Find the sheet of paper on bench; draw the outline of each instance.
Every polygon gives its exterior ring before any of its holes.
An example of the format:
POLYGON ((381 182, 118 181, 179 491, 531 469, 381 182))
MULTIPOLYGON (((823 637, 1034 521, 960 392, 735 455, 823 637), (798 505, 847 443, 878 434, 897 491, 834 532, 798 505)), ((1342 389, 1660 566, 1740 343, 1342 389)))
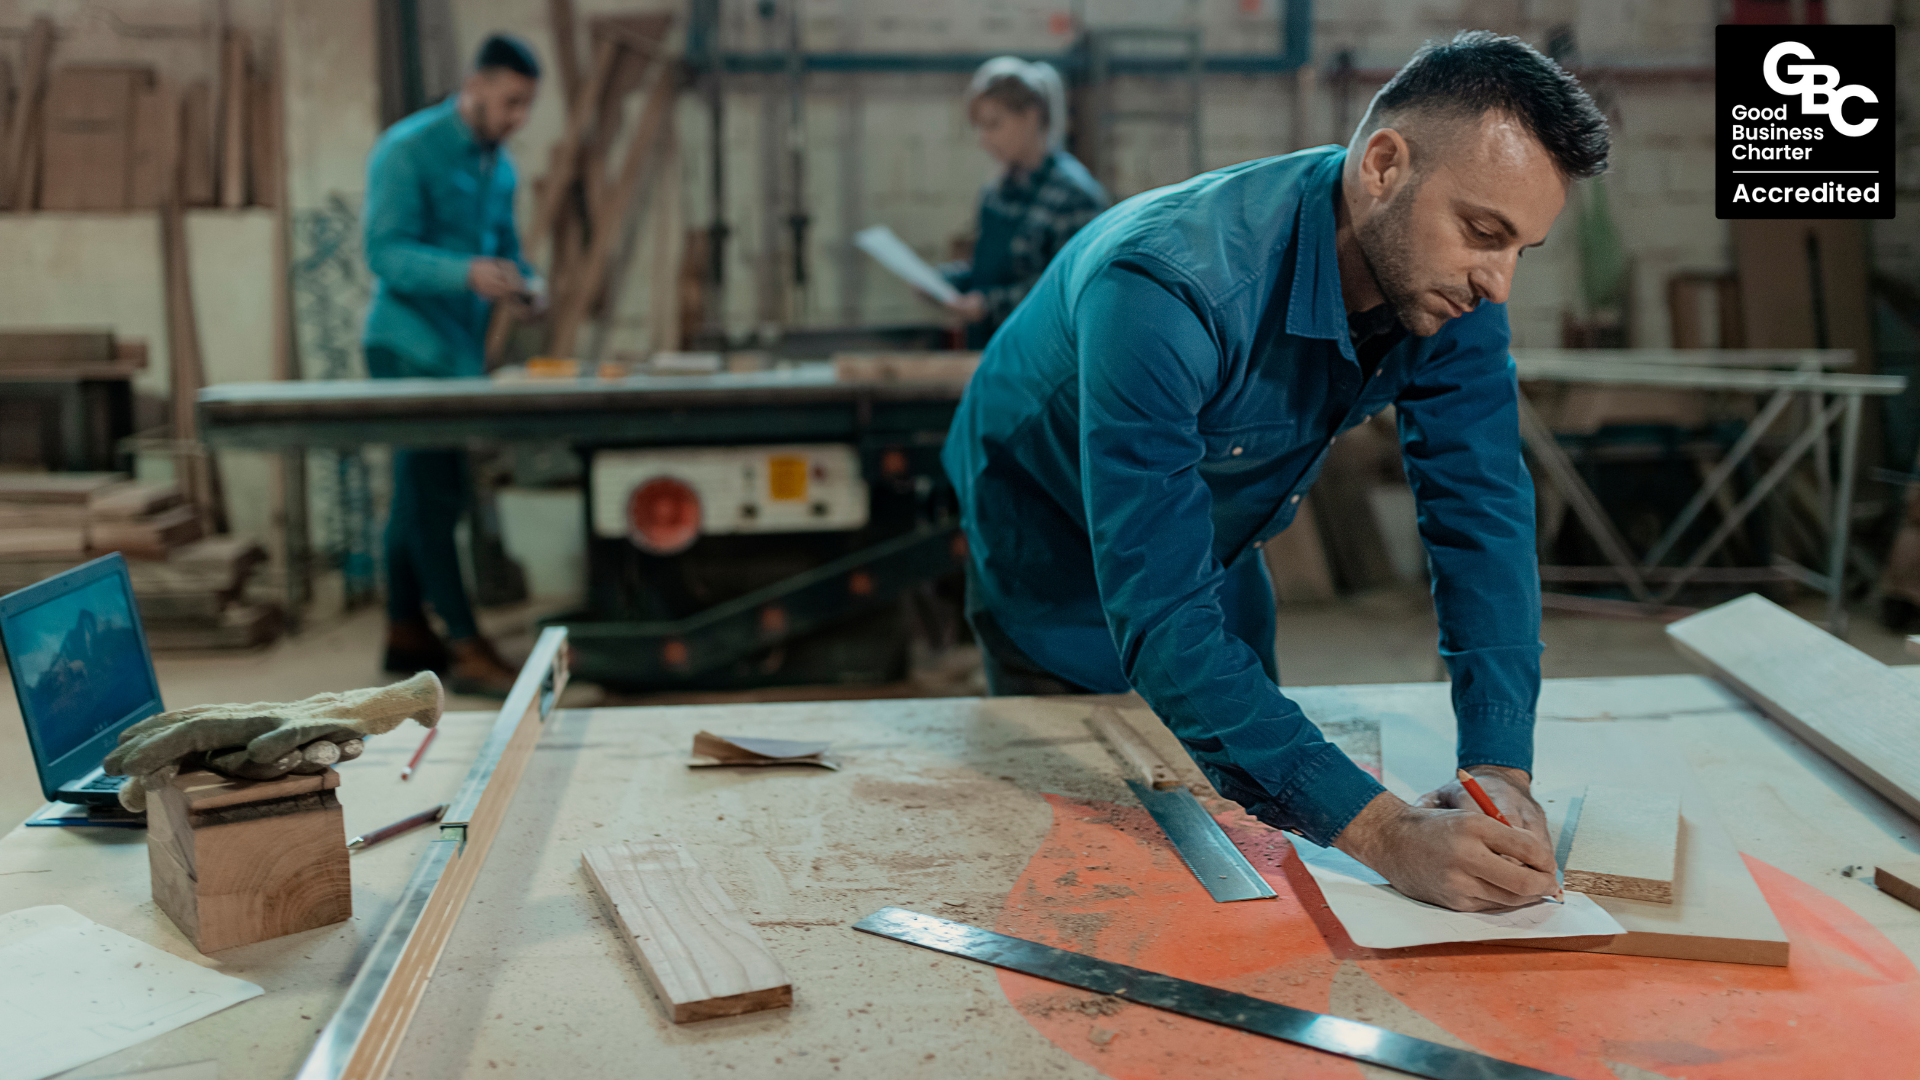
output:
POLYGON ((1287 836, 1320 888, 1333 913, 1356 944, 1369 948, 1390 949, 1458 942, 1617 935, 1626 931, 1612 916, 1583 894, 1567 892, 1565 904, 1538 903, 1502 912, 1458 912, 1413 900, 1393 889, 1383 877, 1337 849, 1319 847, 1299 837, 1287 836))
POLYGON ((46 905, 0 914, 0 1048, 0 1080, 38 1080, 140 1043, 263 993, 262 988, 183 959, 94 922, 62 905, 46 905))
POLYGON ((876 225, 860 231, 854 236, 854 243, 902 280, 943 303, 950 303, 958 299, 960 294, 943 276, 909 247, 887 225, 876 225))

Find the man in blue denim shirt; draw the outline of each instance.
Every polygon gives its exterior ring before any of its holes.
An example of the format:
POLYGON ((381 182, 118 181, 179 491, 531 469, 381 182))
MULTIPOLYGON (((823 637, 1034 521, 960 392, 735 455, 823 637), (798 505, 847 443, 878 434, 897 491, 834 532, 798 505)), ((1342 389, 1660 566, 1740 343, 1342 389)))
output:
MULTIPOLYGON (((539 68, 531 50, 519 40, 497 34, 483 43, 474 69, 458 94, 399 121, 383 135, 371 155, 364 213, 364 250, 377 285, 362 337, 370 376, 377 378, 485 376, 484 340, 493 304, 530 301, 537 291, 532 269, 521 256, 513 216, 515 173, 500 143, 525 123, 538 86, 539 68)), ((384 665, 388 671, 443 670, 454 691, 504 697, 515 675, 480 634, 461 577, 454 535, 469 494, 466 458, 459 450, 395 450, 391 509, 386 532, 389 626, 384 665), (430 605, 448 628, 445 644, 426 621, 423 605, 430 605)))
POLYGON ((1424 47, 1379 93, 1348 148, 1328 147, 1233 166, 1130 199, 1093 221, 1064 250, 990 345, 950 430, 944 461, 958 491, 971 553, 969 606, 995 693, 1139 691, 1219 789, 1267 823, 1346 850, 1416 898, 1468 911, 1513 906, 1556 891, 1543 816, 1528 791, 1540 643, 1532 487, 1521 457, 1505 302, 1520 253, 1544 241, 1573 181, 1605 168, 1607 124, 1572 78, 1522 42, 1478 31, 1424 47), (1458 764, 1477 774, 1515 829, 1479 813, 1455 783, 1408 807, 1328 743, 1277 686, 1272 595, 1258 547, 1289 524, 1337 435, 1393 405, 1426 547, 1459 730, 1458 764))

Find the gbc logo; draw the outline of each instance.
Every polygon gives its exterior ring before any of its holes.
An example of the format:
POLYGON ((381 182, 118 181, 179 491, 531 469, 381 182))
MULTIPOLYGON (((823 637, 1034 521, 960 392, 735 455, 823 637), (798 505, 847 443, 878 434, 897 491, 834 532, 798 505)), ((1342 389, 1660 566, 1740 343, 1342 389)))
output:
POLYGON ((1811 61, 1814 57, 1813 51, 1803 43, 1785 40, 1773 46, 1765 56, 1762 72, 1768 86, 1775 92, 1784 96, 1801 96, 1801 113, 1808 115, 1825 115, 1833 128, 1841 134, 1852 137, 1863 136, 1876 129, 1878 118, 1868 118, 1859 122, 1848 122, 1843 113, 1845 102, 1855 99, 1869 103, 1878 103, 1877 96, 1864 85, 1855 83, 1841 88, 1838 68, 1822 64, 1786 64, 1785 73, 1799 77, 1791 83, 1780 76, 1781 59, 1788 56, 1811 61))

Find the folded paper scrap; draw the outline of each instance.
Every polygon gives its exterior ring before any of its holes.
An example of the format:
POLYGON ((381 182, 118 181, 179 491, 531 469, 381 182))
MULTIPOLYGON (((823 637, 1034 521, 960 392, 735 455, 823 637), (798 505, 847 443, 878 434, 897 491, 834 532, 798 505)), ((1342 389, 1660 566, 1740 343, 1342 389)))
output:
POLYGON ((690 767, 807 765, 839 770, 840 764, 825 755, 831 743, 714 735, 700 730, 693 739, 693 757, 688 763, 690 767))
POLYGON ((1384 877, 1337 849, 1323 848, 1291 835, 1287 836, 1321 890, 1331 910, 1355 943, 1366 948, 1391 949, 1446 943, 1538 938, 1610 936, 1627 932, 1615 918, 1584 894, 1567 891, 1564 904, 1540 902, 1513 909, 1491 912, 1458 912, 1414 900, 1395 890, 1384 877))
POLYGON ((38 1080, 122 1050, 263 993, 260 987, 183 959, 90 920, 63 905, 45 905, 0 915, 0 1055, 0 1080, 38 1080))

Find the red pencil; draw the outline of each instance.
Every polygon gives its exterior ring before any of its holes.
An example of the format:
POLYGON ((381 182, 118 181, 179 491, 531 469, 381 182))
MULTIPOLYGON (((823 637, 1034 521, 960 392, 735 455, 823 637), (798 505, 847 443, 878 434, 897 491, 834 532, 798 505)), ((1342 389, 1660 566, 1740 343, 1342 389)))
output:
POLYGON ((438 731, 437 726, 429 729, 425 738, 402 772, 401 778, 404 782, 409 779, 423 757, 438 731))
POLYGON ((1456 769, 1457 777, 1465 789, 1482 811, 1504 825, 1512 827, 1510 822, 1504 817, 1476 779, 1463 769, 1456 769))
MULTIPOLYGON (((1463 787, 1483 812, 1502 824, 1513 827, 1496 806, 1475 778, 1463 769, 1457 769, 1456 774, 1463 787)), ((1557 890, 1556 897, 1544 898, 1550 901, 1564 903, 1563 891, 1557 890)))

